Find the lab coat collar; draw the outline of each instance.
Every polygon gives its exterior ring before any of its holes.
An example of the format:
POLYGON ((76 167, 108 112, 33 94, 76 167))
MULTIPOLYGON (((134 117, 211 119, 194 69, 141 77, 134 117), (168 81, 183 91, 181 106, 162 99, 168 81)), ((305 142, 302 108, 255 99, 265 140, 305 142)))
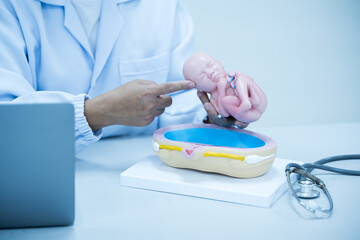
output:
POLYGON ((102 6, 100 22, 98 33, 97 44, 95 58, 96 58, 90 88, 94 86, 96 81, 108 59, 123 27, 124 21, 117 4, 116 0, 113 1, 105 0, 102 2, 102 6))
MULTIPOLYGON (((71 0, 36 0, 46 4, 59 6, 64 7, 64 25, 72 36, 74 37, 83 48, 93 62, 94 62, 94 58, 89 41, 82 24, 80 20, 76 11, 71 2, 71 0)), ((108 0, 103 0, 106 1, 108 0)))
MULTIPOLYGON (((39 1, 47 4, 61 6, 65 6, 66 2, 71 0, 37 0, 39 1)), ((115 0, 116 4, 121 3, 132 1, 134 0, 115 0)), ((106 1, 108 0, 104 0, 106 1)))
POLYGON ((66 0, 37 0, 39 1, 47 4, 60 6, 64 6, 66 2, 66 0))
POLYGON ((68 30, 71 34, 79 43, 85 50, 92 60, 93 61, 94 61, 94 57, 92 51, 88 38, 81 22, 76 11, 71 2, 72 1, 66 1, 65 4, 64 9, 65 13, 64 20, 64 25, 68 30))
POLYGON ((89 56, 92 61, 93 62, 94 62, 94 58, 89 41, 81 22, 76 11, 71 2, 71 0, 36 0, 46 4, 64 7, 64 25, 72 36, 75 38, 89 56))
POLYGON ((64 25, 88 54, 94 64, 93 73, 91 81, 90 89, 94 86, 96 81, 109 57, 123 26, 124 22, 118 7, 116 6, 120 3, 130 2, 135 0, 103 0, 101 14, 97 43, 95 58, 92 52, 90 44, 87 36, 79 18, 70 0, 37 0, 39 1, 48 4, 60 6, 64 6, 65 16, 64 25))

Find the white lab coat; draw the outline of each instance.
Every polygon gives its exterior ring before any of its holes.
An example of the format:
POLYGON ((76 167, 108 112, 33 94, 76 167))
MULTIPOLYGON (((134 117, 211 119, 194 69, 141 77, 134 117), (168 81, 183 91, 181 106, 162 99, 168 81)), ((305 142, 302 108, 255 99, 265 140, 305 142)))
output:
POLYGON ((111 126, 94 133, 87 124, 83 111, 84 100, 104 93, 134 79, 151 80, 160 83, 184 79, 181 72, 184 60, 193 52, 193 26, 188 13, 180 2, 173 0, 103 0, 95 57, 92 52, 88 39, 75 10, 70 0, 2 0, 0 4, 0 101, 28 103, 39 102, 73 102, 75 109, 75 128, 77 150, 90 143, 95 142, 102 136, 138 134, 151 134, 156 128, 167 125, 180 123, 199 122, 205 114, 195 92, 191 91, 174 94, 173 105, 146 127, 111 126))

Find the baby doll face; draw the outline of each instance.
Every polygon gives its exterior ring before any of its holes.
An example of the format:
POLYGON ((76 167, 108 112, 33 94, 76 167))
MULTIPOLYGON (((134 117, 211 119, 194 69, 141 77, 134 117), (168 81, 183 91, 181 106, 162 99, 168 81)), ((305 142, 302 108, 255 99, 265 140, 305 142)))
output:
POLYGON ((198 90, 210 93, 217 89, 217 81, 222 77, 227 76, 223 66, 220 61, 215 59, 207 53, 198 52, 190 56, 186 61, 184 65, 183 70, 184 77, 188 80, 194 81, 198 90))

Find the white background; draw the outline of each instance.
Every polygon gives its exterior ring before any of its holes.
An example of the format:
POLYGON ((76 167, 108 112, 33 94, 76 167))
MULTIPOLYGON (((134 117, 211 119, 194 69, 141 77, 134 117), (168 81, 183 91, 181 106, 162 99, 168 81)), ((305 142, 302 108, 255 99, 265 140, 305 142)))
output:
POLYGON ((226 71, 237 70, 251 75, 264 91, 268 98, 268 107, 262 118, 251 126, 301 125, 360 121, 360 1, 340 0, 256 0, 250 1, 238 0, 207 1, 203 0, 183 0, 193 19, 195 30, 196 51, 206 51, 224 63, 226 71))

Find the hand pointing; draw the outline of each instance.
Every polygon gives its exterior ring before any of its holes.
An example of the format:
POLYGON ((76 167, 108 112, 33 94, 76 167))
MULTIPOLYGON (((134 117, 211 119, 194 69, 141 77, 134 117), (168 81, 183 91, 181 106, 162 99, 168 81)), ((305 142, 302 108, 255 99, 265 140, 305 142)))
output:
POLYGON ((194 83, 186 80, 182 81, 177 81, 159 84, 152 81, 142 80, 133 80, 106 93, 85 101, 84 111, 88 122, 93 131, 98 130, 106 126, 113 125, 138 126, 145 126, 151 123, 155 118, 163 113, 166 107, 169 107, 172 103, 171 97, 167 94, 178 91, 191 89, 195 87, 194 83))

